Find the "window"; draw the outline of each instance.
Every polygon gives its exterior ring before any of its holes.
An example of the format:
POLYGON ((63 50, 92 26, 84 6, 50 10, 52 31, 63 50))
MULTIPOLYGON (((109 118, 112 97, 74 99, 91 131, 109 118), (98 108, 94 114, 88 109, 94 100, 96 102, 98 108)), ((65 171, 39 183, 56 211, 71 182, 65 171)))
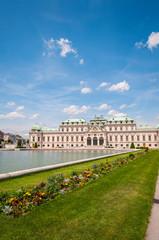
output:
POLYGON ((72 142, 74 140, 72 135, 71 140, 72 142))
POLYGON ((73 131, 74 131, 73 127, 72 130, 73 131))
POLYGON ((43 141, 45 141, 45 137, 43 137, 43 141))
POLYGON ((155 147, 157 147, 157 144, 155 144, 155 147))
POLYGON ((117 141, 117 136, 115 136, 115 141, 117 141))
POLYGON ((128 136, 126 136, 126 141, 128 141, 128 136))
POLYGON ((38 137, 38 141, 40 141, 40 137, 38 137))
POLYGON ((83 135, 81 138, 81 141, 83 141, 83 135))
POLYGON ((54 137, 52 137, 52 141, 54 141, 54 137))
POLYGON ((117 131, 117 127, 115 127, 115 131, 117 131))
POLYGON ((131 141, 134 141, 134 136, 131 136, 131 141))
POLYGON ((148 139, 149 137, 149 141, 151 141, 151 135, 149 135, 148 139))
POLYGON ((128 127, 126 127, 126 131, 128 131, 128 127))
POLYGON ((112 131, 112 128, 110 128, 110 131, 112 131))
POLYGON ((49 147, 49 143, 47 146, 49 147))
POLYGON ((50 141, 50 137, 47 138, 48 142, 50 141))
POLYGON ((57 136, 57 141, 59 141, 59 136, 57 136))
POLYGON ((64 131, 63 127, 62 130, 63 131, 64 131))
POLYGON ((120 140, 123 141, 123 136, 120 136, 120 140))
POLYGON ((120 127, 121 132, 122 131, 122 127, 120 127))
POLYGON ((145 136, 143 134, 143 141, 145 141, 145 136))
POLYGON ((78 141, 78 136, 76 136, 76 141, 78 141))
POLYGON ((78 131, 78 128, 76 128, 76 131, 78 131))
POLYGON ((33 137, 33 141, 35 141, 35 137, 33 137))
POLYGON ((67 135, 66 139, 67 143, 69 141, 69 137, 67 135))
POLYGON ((132 132, 134 129, 132 126, 131 128, 132 132))
POLYGON ((148 145, 151 147, 151 144, 148 145))
POLYGON ((67 133, 69 131, 68 127, 67 129, 67 133))
POLYGON ((81 131, 83 131, 83 128, 81 128, 81 131))
POLYGON ((112 141, 112 136, 110 136, 110 141, 112 141))
POLYGON ((140 144, 137 144, 137 146, 140 146, 140 144))
POLYGON ((140 137, 141 136, 137 135, 137 141, 140 141, 140 137))
POLYGON ((62 139, 62 143, 64 141, 64 137, 62 135, 61 141, 62 139))
POLYGON ((155 134, 154 136, 154 141, 158 140, 157 139, 157 136, 155 134))

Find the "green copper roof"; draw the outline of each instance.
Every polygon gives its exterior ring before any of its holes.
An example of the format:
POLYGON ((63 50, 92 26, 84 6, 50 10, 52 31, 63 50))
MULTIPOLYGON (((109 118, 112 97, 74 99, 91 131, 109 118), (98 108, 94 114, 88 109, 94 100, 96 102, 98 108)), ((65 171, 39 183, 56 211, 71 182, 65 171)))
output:
POLYGON ((61 123, 86 123, 86 120, 82 118, 78 119, 79 118, 75 118, 73 119, 74 118, 70 118, 66 120, 61 123))
POLYGON ((33 131, 41 131, 41 127, 40 126, 36 124, 37 125, 35 125, 30 129, 33 131))
POLYGON ((159 128, 159 124, 158 125, 157 123, 156 128, 159 128))
POLYGON ((132 121, 134 120, 128 117, 113 117, 108 120, 109 121, 132 121))
POLYGON ((42 128, 42 131, 58 131, 58 129, 56 128, 49 128, 45 126, 45 127, 42 128))
POLYGON ((142 126, 142 124, 139 129, 153 129, 155 127, 148 125, 142 126))

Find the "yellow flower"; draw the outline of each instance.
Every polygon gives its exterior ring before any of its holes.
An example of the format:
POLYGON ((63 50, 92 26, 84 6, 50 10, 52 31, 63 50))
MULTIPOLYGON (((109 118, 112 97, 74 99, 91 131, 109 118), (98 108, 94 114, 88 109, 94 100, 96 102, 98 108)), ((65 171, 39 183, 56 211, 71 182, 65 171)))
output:
POLYGON ((41 196, 45 195, 45 192, 44 192, 40 194, 43 195, 41 196))

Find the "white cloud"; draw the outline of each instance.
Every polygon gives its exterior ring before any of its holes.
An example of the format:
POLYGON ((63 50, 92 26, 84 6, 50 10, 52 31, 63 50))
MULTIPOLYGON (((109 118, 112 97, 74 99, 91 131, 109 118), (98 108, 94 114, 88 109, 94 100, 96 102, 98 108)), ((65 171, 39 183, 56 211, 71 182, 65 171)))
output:
POLYGON ((159 119, 159 115, 158 116, 157 114, 156 119, 159 119))
POLYGON ((125 104, 122 105, 118 108, 121 109, 127 108, 131 108, 137 105, 134 103, 133 103, 129 105, 125 104))
POLYGON ((80 59, 80 63, 81 65, 84 64, 84 59, 80 59))
POLYGON ((82 88, 81 91, 81 93, 85 94, 90 93, 92 92, 90 88, 82 88))
POLYGON ((80 85, 86 84, 85 83, 85 81, 80 81, 80 85))
POLYGON ((151 79, 149 79, 149 82, 156 82, 158 80, 155 78, 151 79))
POLYGON ((148 38, 147 45, 147 46, 152 52, 152 49, 157 47, 159 44, 159 32, 152 32, 148 38))
POLYGON ((107 105, 107 104, 103 104, 98 107, 95 107, 95 109, 100 110, 98 111, 110 109, 112 107, 107 105))
POLYGON ((108 83, 106 82, 102 82, 97 88, 98 91, 100 88, 108 86, 108 83))
POLYGON ((135 46, 139 48, 143 48, 147 46, 147 48, 151 50, 152 52, 153 48, 157 48, 157 47, 159 44, 159 32, 153 32, 149 35, 148 40, 144 45, 143 41, 137 42, 136 41, 135 46))
POLYGON ((7 105, 7 107, 11 107, 15 105, 15 102, 8 102, 7 105))
POLYGON ((24 106, 18 106, 16 109, 16 111, 20 111, 24 109, 24 106))
POLYGON ((140 48, 144 47, 144 45, 142 41, 138 42, 136 42, 135 45, 136 47, 140 49, 140 48))
POLYGON ((114 84, 107 89, 110 91, 117 91, 122 92, 130 89, 130 88, 129 84, 125 81, 119 83, 118 84, 114 84))
POLYGON ((72 105, 66 108, 64 108, 63 112, 70 115, 77 115, 82 113, 86 113, 90 108, 90 106, 85 106, 85 105, 81 107, 76 105, 72 105))
MULTIPOLYGON (((72 42, 70 41, 66 38, 67 39, 61 38, 59 39, 61 40, 54 40, 52 37, 50 40, 46 41, 45 39, 43 40, 48 52, 48 56, 49 56, 53 55, 55 50, 60 49, 60 54, 62 57, 66 57, 68 53, 72 53, 71 52, 77 55, 77 51, 76 50, 72 48, 72 42)), ((42 55, 45 56, 46 54, 45 50, 42 55)))
POLYGON ((61 39, 56 41, 59 46, 61 49, 61 53, 59 54, 63 57, 66 57, 67 54, 71 52, 75 53, 76 54, 77 53, 76 50, 71 47, 72 43, 72 42, 67 39, 61 38, 59 38, 61 39))
POLYGON ((136 119, 141 119, 142 117, 141 116, 137 116, 136 119))
POLYGON ((39 114, 33 114, 30 118, 31 120, 35 119, 39 117, 39 114))
POLYGON ((0 77, 0 82, 5 83, 7 81, 6 78, 0 77))
POLYGON ((16 112, 11 112, 7 114, 2 114, 0 115, 0 119, 12 119, 10 120, 14 119, 19 118, 23 119, 26 118, 24 114, 20 112, 18 112, 14 111, 16 112))
POLYGON ((124 113, 122 113, 117 111, 112 109, 112 111, 111 109, 108 113, 109 116, 120 117, 124 117, 128 115, 124 113))
POLYGON ((123 109, 127 107, 126 106, 128 105, 124 104, 120 106, 119 109, 123 109))

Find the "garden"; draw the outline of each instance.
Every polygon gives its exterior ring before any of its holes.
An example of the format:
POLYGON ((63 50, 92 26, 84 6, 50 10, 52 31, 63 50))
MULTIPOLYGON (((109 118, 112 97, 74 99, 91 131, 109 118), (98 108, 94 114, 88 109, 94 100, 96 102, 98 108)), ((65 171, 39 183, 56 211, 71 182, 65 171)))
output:
POLYGON ((0 239, 79 239, 83 239, 87 238, 92 239, 123 240, 134 239, 138 240, 145 239, 146 230, 151 210, 159 166, 159 150, 148 152, 144 151, 129 155, 123 155, 90 163, 81 164, 52 171, 47 173, 47 180, 45 172, 8 180, 9 181, 2 181, 0 185, 1 195, 1 205, 0 224, 2 227, 0 231, 0 239), (37 183, 40 179, 44 180, 33 186, 28 182, 32 179, 33 183, 37 183), (7 191, 2 191, 3 186, 8 186, 7 191), (19 188, 20 181, 23 187, 19 188), (27 183, 26 179, 30 179, 27 183))

